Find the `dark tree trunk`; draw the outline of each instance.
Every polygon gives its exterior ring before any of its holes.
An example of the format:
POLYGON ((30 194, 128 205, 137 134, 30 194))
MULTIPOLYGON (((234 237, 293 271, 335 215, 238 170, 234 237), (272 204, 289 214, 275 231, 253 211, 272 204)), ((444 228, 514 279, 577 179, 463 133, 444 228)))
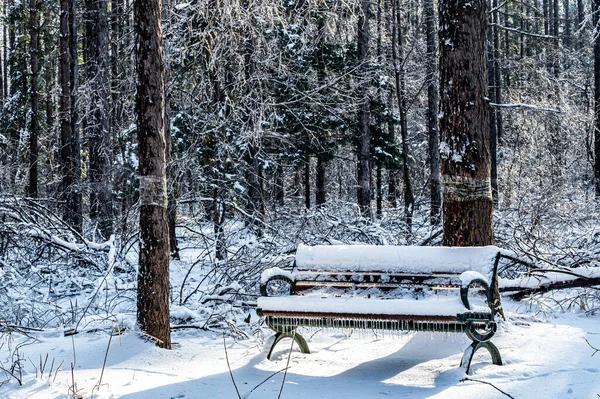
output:
POLYGON ((560 20, 559 9, 559 0, 553 0, 553 18, 552 22, 553 26, 553 43, 554 47, 553 60, 553 70, 554 76, 558 78, 560 70, 560 62, 559 39, 559 24, 560 20))
POLYGON ((408 143, 407 110, 404 69, 401 65, 401 60, 404 60, 404 36, 401 24, 401 16, 398 3, 398 0, 392 0, 392 11, 393 15, 392 30, 392 53, 394 65, 394 70, 396 90, 396 95, 398 104, 400 120, 400 128, 402 143, 402 159, 404 191, 405 223, 406 222, 409 235, 412 230, 412 220, 414 208, 414 198, 410 176, 410 171, 408 163, 409 148, 408 143))
MULTIPOLYGON (((594 167, 594 174, 596 199, 600 204, 600 37, 595 33, 594 48, 594 113, 595 117, 594 142, 594 156, 595 160, 594 167)), ((598 13, 600 10, 600 0, 594 0, 593 4, 595 12, 593 13, 594 17, 594 26, 597 27, 600 22, 600 16, 598 13)))
POLYGON ((565 17, 564 22, 564 33, 563 42, 565 47, 567 48, 571 47, 571 24, 570 7, 569 0, 564 0, 563 4, 564 8, 565 17))
POLYGON ((433 0, 424 0, 424 7, 426 27, 427 57, 427 77, 428 99, 427 118, 428 140, 428 149, 430 172, 430 223, 437 226, 440 222, 441 203, 442 201, 439 144, 438 105, 439 101, 438 82, 437 60, 436 31, 436 20, 433 0))
MULTIPOLYGON (((324 134, 319 136, 319 142, 317 146, 316 156, 317 160, 316 166, 315 187, 315 204, 318 206, 325 203, 327 194, 326 187, 327 162, 328 158, 327 148, 329 147, 327 144, 328 138, 324 134)), ((321 12, 317 17, 317 45, 315 54, 317 58, 317 77, 319 86, 325 85, 326 73, 325 54, 326 18, 321 12)))
POLYGON ((283 170, 283 166, 280 164, 278 164, 275 173, 275 198, 277 205, 284 206, 285 191, 283 170))
POLYGON ((551 0, 543 0, 543 5, 542 3, 543 9, 543 19, 544 31, 544 35, 549 35, 549 4, 551 0))
MULTIPOLYGON (((388 199, 389 205, 393 208, 397 208, 397 171, 395 167, 396 163, 394 159, 390 166, 388 173, 388 199)), ((388 142, 393 145, 395 144, 395 127, 392 118, 388 118, 388 142)), ((393 105, 393 96, 390 91, 388 98, 388 109, 392 109, 393 105)))
POLYGON ((164 65, 161 20, 161 0, 134 0, 134 7, 136 32, 139 40, 137 59, 137 75, 138 81, 136 103, 140 189, 140 243, 137 302, 138 306, 137 315, 138 324, 143 331, 156 338, 159 346, 165 348, 171 348, 169 309, 169 254, 168 199, 166 179, 166 142, 164 134, 164 65))
POLYGON ((326 163, 324 159, 324 156, 319 154, 317 157, 316 171, 315 186, 315 204, 318 206, 326 203, 326 192, 325 188, 326 180, 326 163))
POLYGON ((382 214, 383 199, 382 180, 382 169, 380 165, 379 164, 376 168, 376 214, 379 216, 383 215, 382 214))
POLYGON ((487 98, 486 54, 487 0, 441 0, 439 4, 441 93, 442 115, 440 119, 442 172, 444 187, 443 202, 444 246, 475 246, 490 245, 494 243, 492 198, 491 193, 490 170, 489 104, 487 98))
MULTIPOLYGON (((171 109, 170 105, 171 95, 170 87, 171 81, 171 68, 168 60, 169 48, 169 44, 167 40, 164 47, 165 59, 165 92, 164 96, 165 102, 164 132, 166 145, 166 152, 168 199, 168 214, 169 234, 170 250, 171 256, 175 259, 180 259, 179 251, 176 232, 177 212, 177 202, 179 195, 179 185, 174 173, 172 159, 171 115, 171 109)), ((164 22, 165 31, 169 32, 171 24, 171 5, 170 0, 163 0, 163 13, 162 17, 164 22)))
POLYGON ((38 85, 39 65, 38 60, 39 38, 38 7, 37 0, 30 0, 29 8, 30 12, 30 48, 31 70, 31 117, 29 151, 29 176, 28 195, 31 197, 38 197, 38 161, 39 113, 39 93, 38 85))
POLYGON ((306 209, 310 209, 311 205, 310 174, 310 159, 308 156, 307 158, 304 165, 304 178, 305 200, 305 205, 306 209))
POLYGON ((60 29, 60 54, 59 77, 61 91, 60 96, 60 123, 61 139, 60 150, 62 182, 62 193, 65 204, 63 211, 63 218, 77 231, 82 232, 82 208, 80 186, 81 173, 80 168, 80 149, 79 136, 76 126, 76 113, 74 109, 75 101, 76 80, 73 75, 77 73, 76 60, 77 53, 72 51, 76 49, 76 37, 74 37, 75 15, 74 4, 72 0, 61 0, 60 29))
MULTIPOLYGON (((498 0, 492 0, 492 5, 493 11, 490 16, 493 23, 490 29, 490 42, 489 60, 490 70, 488 76, 488 80, 491 86, 490 94, 493 102, 497 104, 502 103, 501 80, 501 73, 499 64, 500 52, 499 47, 498 20, 498 0)), ((503 129, 501 112, 499 108, 493 107, 490 110, 490 141, 491 163, 491 183, 493 204, 498 205, 498 190, 497 167, 497 145, 503 129)))
POLYGON ((357 195, 358 203, 362 216, 369 218, 371 215, 371 199, 370 180, 371 176, 370 163, 370 146, 371 138, 369 126, 370 122, 370 108, 367 76, 369 73, 368 58, 369 52, 369 12, 371 4, 371 0, 361 0, 360 5, 358 24, 357 43, 358 47, 359 76, 363 81, 360 86, 358 122, 358 186, 357 195))
POLYGON ((106 0, 86 0, 87 15, 86 22, 85 58, 87 78, 89 82, 92 107, 87 118, 87 134, 89 142, 90 216, 93 224, 98 226, 99 233, 104 239, 108 239, 113 232, 112 201, 112 181, 110 167, 112 151, 111 140, 109 128, 109 78, 107 74, 109 66, 108 53, 108 28, 107 5, 106 0))
MULTIPOLYGON (((8 97, 8 68, 9 70, 8 63, 8 30, 7 23, 3 23, 3 66, 2 70, 3 80, 3 85, 2 89, 4 98, 8 97)), ((7 13, 8 5, 6 1, 4 3, 4 15, 5 21, 7 20, 8 12, 7 13)))

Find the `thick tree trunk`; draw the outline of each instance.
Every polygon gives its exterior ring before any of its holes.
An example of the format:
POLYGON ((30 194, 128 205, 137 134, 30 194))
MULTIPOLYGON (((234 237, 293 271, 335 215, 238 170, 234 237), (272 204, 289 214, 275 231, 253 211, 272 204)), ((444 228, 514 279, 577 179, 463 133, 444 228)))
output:
MULTIPOLYGON (((594 35, 594 112, 595 117, 594 142, 594 155, 595 159, 594 168, 594 175, 596 199, 600 204, 600 39, 597 30, 594 35)), ((593 4, 595 12, 593 13, 594 17, 594 25, 598 30, 598 25, 600 22, 600 16, 598 13, 600 10, 600 0, 594 0, 593 4)))
POLYGON ((369 126, 370 122, 370 108, 367 76, 369 72, 368 60, 369 50, 369 11, 371 4, 371 0, 361 0, 359 13, 358 24, 357 43, 358 47, 359 77, 364 81, 360 84, 358 123, 358 182, 357 199, 361 215, 368 218, 371 217, 371 199, 370 180, 371 176, 370 161, 370 145, 371 139, 369 126))
POLYGON ((139 39, 137 62, 138 91, 136 101, 140 190, 140 243, 137 302, 138 306, 137 315, 138 324, 143 331, 156 338, 159 346, 166 348, 171 348, 169 309, 169 234, 167 204, 168 200, 166 177, 166 142, 164 134, 164 66, 161 19, 161 0, 134 0, 134 7, 136 31, 139 39))
POLYGON ((428 101, 427 116, 428 142, 428 150, 430 173, 430 223, 437 226, 440 222, 440 216, 442 199, 439 145, 438 104, 439 102, 438 81, 436 35, 436 20, 433 0, 424 0, 424 7, 426 27, 427 57, 427 77, 428 101))
POLYGON ((30 12, 30 49, 31 71, 31 115, 29 153, 29 175, 28 196, 33 197, 38 197, 38 161, 39 113, 39 96, 38 85, 39 65, 38 60, 39 38, 38 8, 36 0, 30 0, 29 8, 30 12))
POLYGON ((492 198, 491 193, 490 170, 489 105, 487 97, 486 54, 487 0, 441 0, 439 4, 440 30, 440 60, 442 117, 440 118, 442 171, 444 188, 443 192, 444 246, 474 246, 489 245, 494 243, 492 198))
POLYGON ((89 143, 90 214, 91 222, 97 226, 102 237, 107 240, 113 232, 112 201, 112 181, 110 167, 112 150, 109 126, 109 79, 107 74, 109 66, 108 53, 108 28, 107 5, 106 0, 86 0, 87 7, 85 53, 86 71, 90 86, 90 92, 92 107, 87 117, 88 125, 87 132, 89 143))

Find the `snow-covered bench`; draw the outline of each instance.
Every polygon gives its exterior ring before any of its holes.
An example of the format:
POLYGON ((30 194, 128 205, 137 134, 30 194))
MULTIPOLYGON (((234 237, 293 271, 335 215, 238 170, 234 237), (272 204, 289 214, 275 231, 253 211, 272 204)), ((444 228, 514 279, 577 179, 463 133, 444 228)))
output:
POLYGON ((276 344, 285 338, 293 338, 303 353, 310 353, 305 339, 296 331, 297 327, 365 329, 403 331, 464 332, 473 342, 465 351, 461 364, 468 374, 473 355, 479 348, 486 348, 490 353, 494 364, 501 365, 502 361, 497 347, 489 341, 498 329, 493 315, 500 309, 500 299, 497 293, 497 266, 503 250, 493 246, 460 248, 450 247, 370 246, 365 245, 311 246, 300 245, 297 250, 294 268, 290 271, 274 268, 265 270, 261 277, 261 296, 258 301, 257 311, 276 334, 267 357, 270 358, 276 344), (474 295, 478 304, 469 302, 469 287, 478 287, 474 295))

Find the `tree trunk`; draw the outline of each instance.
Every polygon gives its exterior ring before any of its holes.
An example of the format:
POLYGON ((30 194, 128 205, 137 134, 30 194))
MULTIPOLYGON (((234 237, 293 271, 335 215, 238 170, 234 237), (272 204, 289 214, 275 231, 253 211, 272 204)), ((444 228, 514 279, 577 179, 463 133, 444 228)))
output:
POLYGON ((82 208, 80 188, 81 171, 80 166, 80 149, 79 136, 76 126, 76 113, 74 109, 75 103, 76 79, 73 75, 77 73, 76 59, 77 53, 73 51, 77 49, 74 27, 76 23, 74 4, 73 0, 61 0, 60 29, 60 53, 59 78, 61 91, 60 96, 60 120, 61 140, 60 151, 62 175, 62 193, 65 203, 63 211, 63 218, 77 231, 82 232, 82 208))
POLYGON ((87 132, 89 144, 90 213, 90 218, 93 225, 97 225, 100 235, 107 240, 113 232, 112 201, 112 181, 110 167, 112 150, 109 126, 109 79, 107 75, 109 66, 108 53, 108 28, 107 5, 106 0, 86 0, 87 11, 86 26, 85 57, 87 78, 90 86, 90 98, 92 106, 87 118, 88 124, 87 132))
MULTIPOLYGON (((169 44, 167 41, 164 46, 165 60, 165 88, 164 101, 165 99, 164 133, 166 145, 166 158, 168 197, 168 214, 169 234, 170 250, 171 256, 175 259, 180 259, 179 251, 176 232, 177 212, 177 202, 179 195, 178 191, 179 186, 174 175, 172 159, 171 115, 171 109, 170 105, 171 95, 170 87, 171 81, 171 68, 168 60, 169 50, 169 44)), ((162 16, 166 31, 170 30, 171 22, 170 14, 171 10, 171 5, 170 0, 163 0, 163 11, 162 16)))
POLYGON ((358 122, 358 184, 357 197, 360 210, 362 217, 371 218, 371 202, 370 180, 371 176, 370 163, 370 143, 371 139, 369 126, 370 116, 370 108, 367 76, 369 72, 368 58, 369 52, 369 12, 371 0, 361 0, 358 21, 357 46, 358 51, 359 77, 362 81, 360 85, 358 122))
MULTIPOLYGON (((492 86, 490 94, 493 102, 497 104, 502 103, 501 80, 501 73, 499 64, 500 52, 499 47, 498 20, 498 0, 492 0, 492 5, 493 11, 490 17, 494 25, 490 29, 491 43, 491 50, 489 51, 490 59, 490 72, 488 75, 488 80, 492 86)), ((497 167, 497 145, 502 133, 502 115, 500 109, 493 107, 490 110, 490 141, 491 163, 491 183, 493 204, 498 205, 498 190, 497 167)))
MULTIPOLYGON (((594 141, 594 159, 595 157, 594 168, 595 191, 597 203, 600 203, 600 38, 596 32, 594 36, 594 114, 595 118, 594 141)), ((593 4, 595 12, 593 13, 594 19, 594 26, 597 28, 600 21, 600 16, 598 12, 600 9, 600 0, 594 0, 593 4)))
POLYGON ((29 151, 29 175, 28 196, 33 197, 38 197, 38 148, 39 126, 39 98, 38 85, 39 66, 38 62, 39 34, 38 11, 37 0, 30 0, 29 10, 30 12, 30 48, 31 70, 31 117, 29 151))
POLYGON ((434 5, 434 0, 424 0, 424 7, 426 26, 427 58, 427 63, 426 67, 427 71, 428 105, 427 112, 428 149, 430 172, 430 221, 431 225, 439 225, 442 199, 441 188, 439 141, 438 108, 439 99, 438 84, 437 57, 436 34, 436 23, 434 5))
POLYGON ((412 220, 414 208, 414 198, 410 176, 410 172, 408 162, 408 152, 409 154, 408 141, 407 111, 404 68, 401 66, 401 62, 404 58, 404 35, 402 31, 400 9, 399 11, 398 0, 392 0, 392 11, 393 15, 392 30, 392 51, 396 89, 396 95, 398 104, 400 120, 400 128, 402 144, 402 162, 403 172, 404 194, 405 220, 408 234, 412 232, 412 220))
POLYGON ((326 163, 323 155, 319 154, 317 156, 316 172, 315 187, 315 204, 318 206, 326 203, 326 192, 325 188, 326 180, 326 163))
POLYGON ((311 205, 310 174, 310 157, 307 157, 307 158, 304 165, 304 178, 305 200, 305 207, 306 209, 310 209, 311 205))
POLYGON ((161 0, 134 0, 134 7, 136 31, 138 36, 137 73, 138 80, 136 104, 140 190, 140 243, 137 302, 138 306, 137 319, 141 329, 156 339, 159 346, 165 348, 171 348, 169 309, 169 254, 168 199, 166 179, 166 142, 164 134, 164 65, 161 20, 161 0))
POLYGON ((284 206, 285 191, 283 170, 283 166, 279 162, 276 167, 275 176, 275 198, 277 205, 284 206))
MULTIPOLYGON (((391 163, 390 167, 388 171, 388 199, 389 205, 393 208, 397 208, 397 171, 395 167, 396 163, 394 158, 391 163)), ((388 142, 393 145, 395 145, 395 129, 394 122, 392 118, 388 118, 388 142)), ((392 110, 393 104, 393 96, 390 91, 388 98, 388 109, 392 110)))
POLYGON ((491 194, 490 167, 489 107, 487 90, 486 57, 487 0, 441 0, 439 4, 441 93, 442 115, 440 119, 442 172, 444 188, 443 198, 444 246, 475 246, 490 245, 494 243, 492 198, 491 194))

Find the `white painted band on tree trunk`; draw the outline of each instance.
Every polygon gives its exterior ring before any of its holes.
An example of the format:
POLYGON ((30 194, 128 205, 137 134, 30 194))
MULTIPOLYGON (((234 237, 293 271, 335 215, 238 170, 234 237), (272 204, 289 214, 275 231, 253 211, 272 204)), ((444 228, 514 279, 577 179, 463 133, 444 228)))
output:
POLYGON ((483 199, 492 199, 491 180, 489 177, 485 178, 475 178, 467 176, 442 175, 444 200, 457 201, 471 201, 483 199))
POLYGON ((168 204, 168 198, 166 180, 164 177, 158 176, 148 175, 146 176, 140 176, 140 195, 141 205, 149 205, 167 208, 168 204))

